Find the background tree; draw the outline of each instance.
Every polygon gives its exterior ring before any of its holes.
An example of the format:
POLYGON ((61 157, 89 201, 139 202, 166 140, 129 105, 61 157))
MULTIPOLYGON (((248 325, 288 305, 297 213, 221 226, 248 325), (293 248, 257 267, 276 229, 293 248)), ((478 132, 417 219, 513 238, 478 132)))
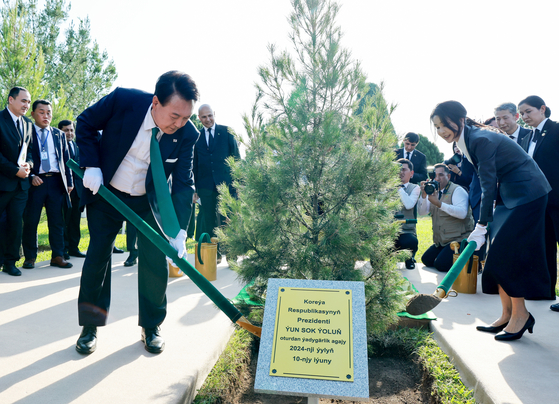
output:
POLYGON ((418 150, 427 156, 426 157, 427 165, 433 165, 438 163, 442 163, 444 159, 444 155, 439 149, 437 145, 432 142, 426 137, 420 134, 419 135, 420 139, 419 143, 416 148, 418 150))
POLYGON ((48 89, 43 80, 45 68, 44 57, 41 48, 37 44, 34 37, 26 28, 26 17, 25 13, 20 13, 16 6, 2 9, 2 29, 0 41, 1 50, 0 59, 0 90, 2 99, 6 104, 9 90, 15 86, 21 86, 27 88, 33 97, 42 98, 48 93, 48 89))
MULTIPOLYGON (((444 153, 441 152, 436 144, 432 142, 426 137, 420 134, 419 133, 420 142, 415 149, 425 154, 427 163, 428 166, 444 162, 444 153)), ((399 145, 402 149, 404 147, 403 142, 399 145)))
POLYGON ((270 63, 258 69, 262 83, 257 86, 258 96, 250 118, 245 117, 248 139, 246 159, 240 162, 230 161, 239 199, 231 198, 226 187, 219 188, 222 195, 221 212, 228 217, 229 225, 217 233, 232 255, 245 255, 241 263, 233 266, 245 281, 255 281, 255 289, 263 290, 269 277, 364 281, 366 290, 367 319, 370 331, 381 329, 394 320, 401 304, 400 276, 395 269, 395 258, 392 252, 397 228, 391 221, 399 204, 395 190, 397 167, 393 162, 393 148, 396 138, 389 119, 394 106, 388 106, 380 90, 366 99, 360 115, 352 114, 367 88, 359 63, 352 60, 349 51, 340 47, 341 31, 334 23, 339 7, 335 2, 318 0, 292 0, 291 29, 290 38, 293 44, 295 57, 270 45, 270 63), (364 271, 355 268, 355 260, 370 259, 372 269, 364 271))
MULTIPOLYGON (((38 75, 42 72, 40 79, 45 90, 43 97, 56 104, 55 115, 61 119, 72 119, 76 117, 88 106, 108 92, 117 76, 116 69, 113 61, 109 59, 106 52, 100 50, 98 45, 91 37, 88 17, 75 24, 72 20, 63 35, 61 26, 66 23, 69 15, 70 5, 63 0, 45 0, 43 9, 38 7, 38 0, 17 0, 12 6, 9 1, 5 0, 2 15, 3 21, 11 10, 16 10, 18 18, 21 22, 22 33, 34 38, 36 45, 41 51, 43 60, 42 69, 36 69, 38 75)), ((31 92, 33 100, 39 98, 37 93, 31 92)), ((53 123, 58 120, 53 118, 53 123)))

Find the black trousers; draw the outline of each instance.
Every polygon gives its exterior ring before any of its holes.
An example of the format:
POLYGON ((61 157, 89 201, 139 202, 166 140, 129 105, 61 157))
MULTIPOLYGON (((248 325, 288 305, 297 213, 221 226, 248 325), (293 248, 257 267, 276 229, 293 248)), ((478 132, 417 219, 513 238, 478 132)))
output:
POLYGON ((215 237, 215 228, 221 226, 222 222, 222 218, 218 211, 218 201, 219 193, 215 187, 214 190, 204 189, 199 189, 198 194, 200 198, 203 209, 202 220, 202 226, 200 234, 204 233, 208 233, 211 237, 215 237))
MULTIPOLYGON (((90 237, 90 242, 82 271, 78 301, 79 324, 83 326, 87 325, 106 326, 110 306, 111 292, 111 257, 115 239, 125 218, 102 198, 92 203, 87 205, 87 214, 90 237)), ((138 270, 139 316, 139 326, 146 328, 152 328, 161 324, 165 318, 167 305, 166 290, 168 279, 168 269, 165 255, 150 241, 142 233, 138 232, 138 251, 139 255, 138 270)), ((147 196, 131 196, 121 192, 109 186, 109 189, 144 220, 155 230, 162 235, 150 208, 147 196)))
POLYGON ((70 193, 71 207, 66 209, 65 214, 65 230, 64 234, 65 250, 69 252, 75 252, 79 251, 79 244, 81 237, 80 225, 81 217, 80 199, 75 188, 70 193))
POLYGON ((5 230, 3 239, 4 255, 4 264, 13 264, 20 259, 20 248, 22 241, 22 219, 28 196, 28 190, 22 190, 18 183, 16 190, 12 191, 0 191, 0 214, 6 214, 6 220, 4 224, 5 230))
POLYGON ((26 259, 36 259, 38 250, 37 229, 40 219, 43 206, 45 206, 48 224, 49 242, 52 252, 52 258, 64 255, 64 219, 63 210, 66 208, 64 199, 66 191, 60 174, 50 176, 39 175, 43 182, 40 186, 31 186, 24 214, 23 227, 23 250, 26 259))
POLYGON ((401 233, 396 240, 395 244, 396 250, 411 250, 412 254, 412 257, 414 257, 418 249, 418 239, 414 234, 410 233, 401 233))
POLYGON ((137 249, 137 229, 128 221, 126 221, 126 247, 129 253, 130 252, 135 252, 137 249))
POLYGON ((4 248, 4 264, 13 264, 20 259, 20 248, 22 240, 22 218, 28 196, 28 191, 20 189, 20 184, 15 191, 0 191, 0 214, 6 212, 6 228, 4 248))
POLYGON ((196 241, 198 241, 202 233, 203 221, 203 206, 195 202, 192 207, 190 220, 189 225, 187 231, 187 237, 192 238, 196 241))
MULTIPOLYGON (((443 247, 441 246, 437 247, 434 243, 428 250, 426 250, 421 259, 423 264, 426 266, 433 267, 441 272, 448 272, 452 266, 453 262, 453 255, 454 253, 449 244, 443 247)), ((484 248, 474 253, 481 260, 484 248)))
POLYGON ((555 287, 557 280, 557 244, 559 241, 559 207, 550 206, 548 204, 545 215, 545 236, 546 258, 551 284, 549 299, 555 300, 555 287))

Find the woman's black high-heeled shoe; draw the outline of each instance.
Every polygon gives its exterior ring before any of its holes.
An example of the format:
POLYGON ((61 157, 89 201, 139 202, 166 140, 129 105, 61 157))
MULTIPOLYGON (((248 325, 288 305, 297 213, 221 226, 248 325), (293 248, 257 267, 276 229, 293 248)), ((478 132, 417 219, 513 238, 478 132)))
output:
POLYGON ((533 327, 535 324, 535 319, 529 312, 529 317, 522 329, 516 333, 510 333, 503 331, 495 336, 495 340, 504 341, 509 341, 519 339, 521 338, 527 329, 529 333, 533 333, 533 327))
POLYGON ((508 324, 508 322, 498 326, 478 326, 475 328, 479 331, 493 333, 498 333, 502 331, 508 324))

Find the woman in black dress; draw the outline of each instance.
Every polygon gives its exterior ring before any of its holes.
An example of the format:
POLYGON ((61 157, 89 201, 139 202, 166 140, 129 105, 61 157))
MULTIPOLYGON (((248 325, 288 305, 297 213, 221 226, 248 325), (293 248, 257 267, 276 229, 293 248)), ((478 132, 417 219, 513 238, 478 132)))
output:
POLYGON ((480 219, 467 241, 476 241, 478 250, 484 243, 488 223, 491 223, 490 230, 491 247, 487 255, 482 280, 483 293, 500 294, 502 306, 501 316, 489 326, 478 326, 477 330, 496 333, 495 340, 512 340, 520 338, 527 329, 531 333, 536 320, 526 309, 524 298, 537 299, 547 295, 550 283, 545 257, 544 238, 544 217, 547 195, 552 188, 537 165, 516 142, 501 133, 490 131, 487 127, 467 118, 467 110, 457 101, 447 101, 437 105, 430 116, 439 136, 449 143, 456 142, 476 170, 482 189, 480 219), (497 204, 493 210, 493 201, 497 204))

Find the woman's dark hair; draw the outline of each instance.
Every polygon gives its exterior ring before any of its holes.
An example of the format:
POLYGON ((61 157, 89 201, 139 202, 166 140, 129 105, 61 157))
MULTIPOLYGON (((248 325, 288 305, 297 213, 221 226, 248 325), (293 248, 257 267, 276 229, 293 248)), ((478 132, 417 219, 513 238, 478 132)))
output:
POLYGON ((551 111, 549 107, 547 106, 542 98, 538 96, 533 95, 527 97, 521 101, 519 102, 518 107, 522 104, 526 104, 534 108, 540 109, 542 107, 540 106, 545 106, 545 117, 548 118, 550 117, 551 111))
POLYGON ((493 127, 482 124, 467 117, 467 111, 461 103, 452 100, 444 102, 438 104, 432 112, 430 118, 431 122, 434 116, 438 116, 442 123, 456 135, 462 132, 463 126, 459 120, 464 119, 464 125, 474 126, 488 130, 497 132, 501 132, 499 130, 493 127), (455 130, 454 131, 453 124, 459 129, 455 130))
POLYGON ((485 125, 489 125, 494 121, 497 119, 494 117, 492 117, 487 119, 483 122, 484 124, 485 125))

